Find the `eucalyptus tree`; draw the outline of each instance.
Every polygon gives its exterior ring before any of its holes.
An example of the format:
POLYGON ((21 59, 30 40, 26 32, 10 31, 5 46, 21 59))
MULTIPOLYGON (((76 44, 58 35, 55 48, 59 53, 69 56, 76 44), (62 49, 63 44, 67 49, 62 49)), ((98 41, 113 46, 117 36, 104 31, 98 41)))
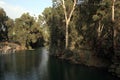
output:
POLYGON ((72 1, 68 0, 61 0, 62 5, 64 12, 66 25, 66 45, 65 45, 67 50, 68 46, 68 28, 71 18, 76 6, 77 0, 72 0, 74 1, 70 0, 72 1), (67 4, 68 3, 70 4, 67 4), (71 8, 71 6, 72 6, 72 7, 71 8))
POLYGON ((7 26, 6 27, 5 22, 8 18, 8 15, 7 17, 6 13, 3 8, 0 8, 0 41, 8 40, 8 34, 7 36, 8 31, 7 26))

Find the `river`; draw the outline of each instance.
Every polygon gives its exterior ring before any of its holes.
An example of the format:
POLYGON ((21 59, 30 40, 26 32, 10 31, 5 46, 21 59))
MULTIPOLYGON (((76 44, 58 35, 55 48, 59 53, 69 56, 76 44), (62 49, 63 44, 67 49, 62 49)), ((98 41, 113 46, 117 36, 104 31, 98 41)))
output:
POLYGON ((91 68, 93 67, 87 67, 79 65, 70 64, 64 61, 57 59, 54 57, 49 56, 49 52, 44 48, 38 48, 40 49, 33 50, 29 50, 17 52, 16 54, 14 53, 2 55, 0 55, 0 80, 115 80, 106 70, 91 68))

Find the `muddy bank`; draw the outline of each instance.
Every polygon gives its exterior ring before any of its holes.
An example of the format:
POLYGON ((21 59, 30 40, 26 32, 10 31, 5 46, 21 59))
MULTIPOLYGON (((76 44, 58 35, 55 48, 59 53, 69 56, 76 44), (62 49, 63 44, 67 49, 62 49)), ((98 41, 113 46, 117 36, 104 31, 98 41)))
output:
POLYGON ((0 53, 4 54, 18 51, 23 50, 25 50, 27 48, 21 45, 21 44, 10 42, 0 42, 0 53))

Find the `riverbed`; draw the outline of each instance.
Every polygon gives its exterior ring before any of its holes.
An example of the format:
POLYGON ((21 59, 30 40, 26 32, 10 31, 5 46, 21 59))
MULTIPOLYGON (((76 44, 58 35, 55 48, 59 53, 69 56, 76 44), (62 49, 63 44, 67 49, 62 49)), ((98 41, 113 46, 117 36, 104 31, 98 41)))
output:
POLYGON ((27 50, 14 53, 7 54, 3 55, 0 55, 0 80, 116 80, 111 74, 106 71, 108 70, 83 66, 82 65, 70 64, 65 61, 57 59, 57 58, 49 56, 49 51, 45 48, 38 48, 40 49, 32 50, 27 50))

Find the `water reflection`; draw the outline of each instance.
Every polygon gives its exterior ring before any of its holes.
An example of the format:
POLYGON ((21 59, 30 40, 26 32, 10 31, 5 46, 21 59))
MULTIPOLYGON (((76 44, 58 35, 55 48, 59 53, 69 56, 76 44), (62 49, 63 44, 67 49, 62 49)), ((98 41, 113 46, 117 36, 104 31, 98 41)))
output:
POLYGON ((44 48, 42 51, 41 57, 41 61, 39 67, 40 65, 39 69, 41 78, 40 80, 48 80, 49 78, 48 69, 47 65, 48 67, 48 60, 49 58, 48 53, 44 48))
POLYGON ((42 79, 44 75, 45 73, 46 75, 47 69, 47 65, 48 57, 47 53, 45 49, 37 49, 39 50, 27 51, 23 51, 19 53, 15 54, 4 55, 0 56, 0 80, 41 80, 39 79, 44 80, 42 79))
POLYGON ((29 51, 22 51, 18 53, 15 54, 3 55, 0 56, 0 80, 115 80, 105 71, 100 70, 86 67, 75 65, 69 64, 65 62, 52 57, 49 57, 48 55, 48 51, 44 48, 40 48, 40 49, 29 51))
POLYGON ((52 73, 49 78, 51 79, 49 80, 118 80, 114 78, 109 74, 108 74, 106 70, 100 69, 91 68, 83 66, 77 65, 75 65, 69 64, 63 61, 59 60, 55 58, 52 58, 50 57, 51 60, 49 60, 49 65, 50 63, 49 68, 49 72, 52 73), (54 74, 54 78, 53 76, 54 74))

